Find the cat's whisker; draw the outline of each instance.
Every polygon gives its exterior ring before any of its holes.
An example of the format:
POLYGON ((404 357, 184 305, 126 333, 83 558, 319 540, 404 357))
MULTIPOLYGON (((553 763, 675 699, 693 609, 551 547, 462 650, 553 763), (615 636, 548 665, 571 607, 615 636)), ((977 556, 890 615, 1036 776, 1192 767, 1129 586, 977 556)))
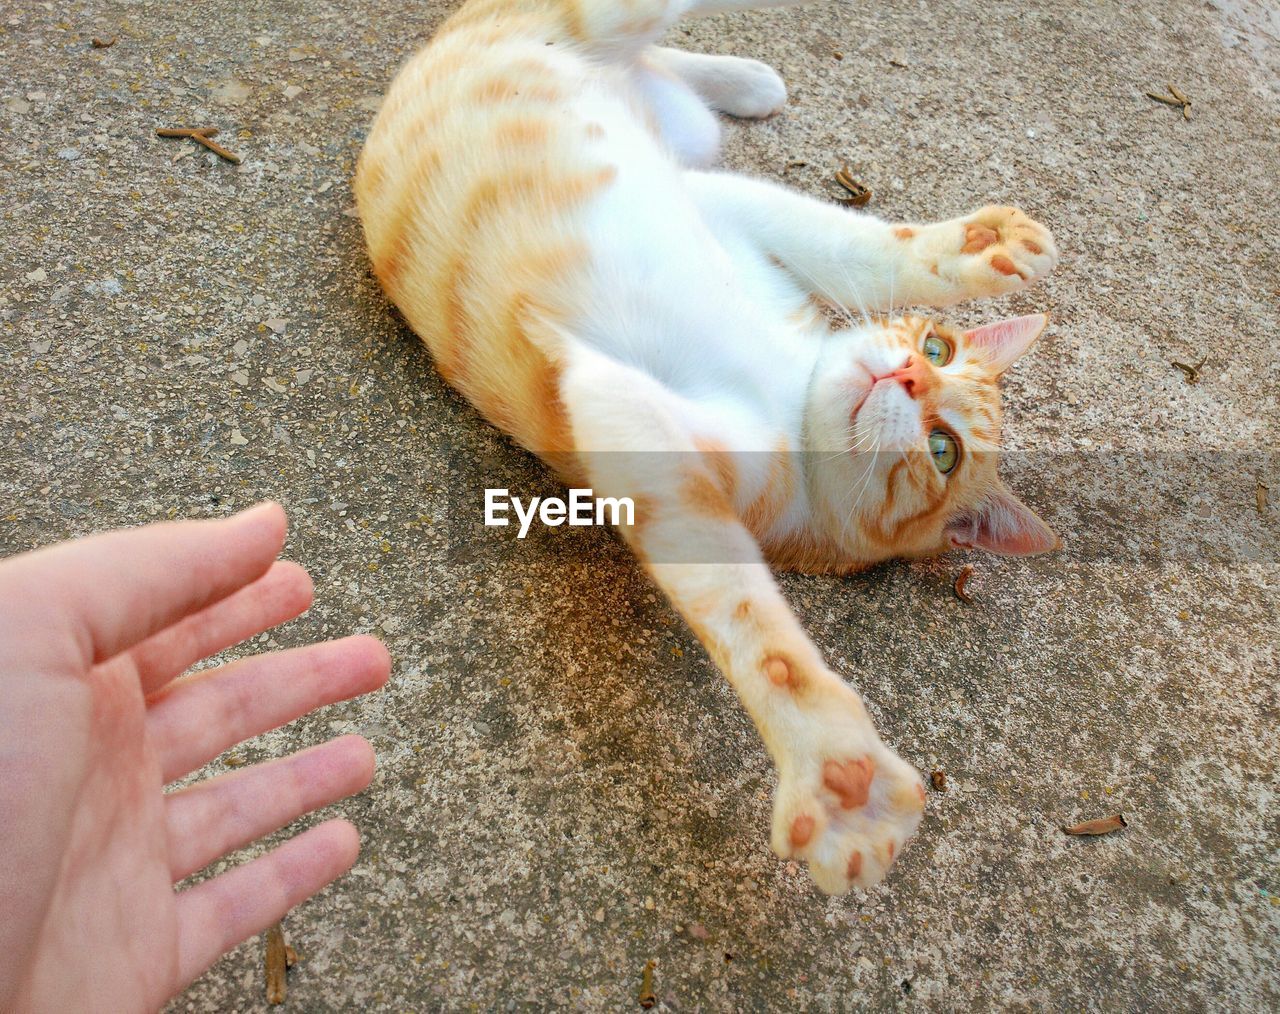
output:
POLYGON ((873 450, 862 453, 868 456, 864 473, 864 477, 857 490, 843 524, 840 537, 842 541, 846 538, 849 530, 863 497, 870 487, 875 471, 875 466, 880 450, 878 435, 873 441, 873 450))

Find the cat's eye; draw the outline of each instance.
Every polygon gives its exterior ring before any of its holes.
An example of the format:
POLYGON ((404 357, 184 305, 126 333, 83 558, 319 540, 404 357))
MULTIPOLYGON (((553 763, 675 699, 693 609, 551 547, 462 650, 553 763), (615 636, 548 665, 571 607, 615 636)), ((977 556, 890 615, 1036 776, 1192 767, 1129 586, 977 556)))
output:
POLYGON ((930 454, 935 465, 942 474, 948 474, 955 468, 959 460, 959 449, 955 438, 945 430, 935 429, 929 434, 928 441, 930 454))
POLYGON ((936 334, 930 333, 923 342, 923 351, 926 358, 935 366, 944 366, 953 359, 954 352, 950 343, 936 334))

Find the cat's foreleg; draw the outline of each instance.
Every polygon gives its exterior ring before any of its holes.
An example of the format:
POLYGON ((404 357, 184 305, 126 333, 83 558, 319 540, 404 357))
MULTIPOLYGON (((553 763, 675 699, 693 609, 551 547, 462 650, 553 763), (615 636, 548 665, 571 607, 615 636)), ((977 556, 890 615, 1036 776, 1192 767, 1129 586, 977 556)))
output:
POLYGON ((819 888, 835 894, 879 881, 919 823, 925 796, 918 774, 882 743, 859 696, 828 668, 780 594, 752 536, 735 517, 724 484, 733 481, 723 462, 709 464, 680 424, 664 389, 646 376, 593 353, 584 353, 565 371, 560 390, 584 466, 596 495, 631 498, 636 506, 635 525, 621 529, 658 584, 688 622, 738 693, 779 770, 770 838, 777 854, 806 861, 819 888))
POLYGON ((853 310, 878 311, 906 305, 947 306, 966 299, 1000 295, 1018 290, 1043 277, 1057 262, 1057 250, 1049 230, 1015 208, 988 206, 961 218, 933 224, 888 223, 874 216, 838 208, 771 183, 736 174, 689 171, 684 178, 711 229, 744 238, 779 262, 808 290, 853 310))

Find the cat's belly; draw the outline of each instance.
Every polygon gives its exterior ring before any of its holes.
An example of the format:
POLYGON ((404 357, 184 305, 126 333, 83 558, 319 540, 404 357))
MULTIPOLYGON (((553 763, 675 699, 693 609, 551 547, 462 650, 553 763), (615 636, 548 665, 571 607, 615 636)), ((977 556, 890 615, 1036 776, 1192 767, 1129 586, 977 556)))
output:
POLYGON ((575 341, 586 343, 688 394, 711 375, 767 399, 767 377, 757 376, 758 346, 776 332, 776 306, 752 298, 761 287, 743 283, 739 267, 706 227, 683 183, 682 171, 662 146, 629 73, 602 71, 566 47, 547 45, 539 34, 480 46, 460 32, 439 39, 407 64, 390 89, 360 159, 354 188, 374 270, 388 295, 429 347, 440 372, 493 423, 565 472, 573 444, 558 396, 559 376, 575 341))

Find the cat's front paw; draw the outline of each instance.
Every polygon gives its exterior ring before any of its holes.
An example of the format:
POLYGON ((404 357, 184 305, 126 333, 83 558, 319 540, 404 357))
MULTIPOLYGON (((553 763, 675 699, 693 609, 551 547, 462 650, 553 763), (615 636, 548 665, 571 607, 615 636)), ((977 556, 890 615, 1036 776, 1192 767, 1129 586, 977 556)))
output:
POLYGON ((775 796, 771 845, 779 857, 805 860, 818 887, 828 894, 841 894, 853 887, 869 887, 879 882, 916 829, 922 817, 925 795, 921 778, 915 770, 883 744, 856 696, 849 690, 849 699, 815 711, 806 734, 795 741, 794 752, 779 765, 779 786, 775 796))
POLYGON ((1051 233, 1047 228, 1013 207, 987 206, 959 220, 944 224, 944 241, 950 249, 938 258, 937 273, 958 282, 969 296, 996 296, 1019 290, 1043 277, 1058 263, 1058 252, 1051 233))

